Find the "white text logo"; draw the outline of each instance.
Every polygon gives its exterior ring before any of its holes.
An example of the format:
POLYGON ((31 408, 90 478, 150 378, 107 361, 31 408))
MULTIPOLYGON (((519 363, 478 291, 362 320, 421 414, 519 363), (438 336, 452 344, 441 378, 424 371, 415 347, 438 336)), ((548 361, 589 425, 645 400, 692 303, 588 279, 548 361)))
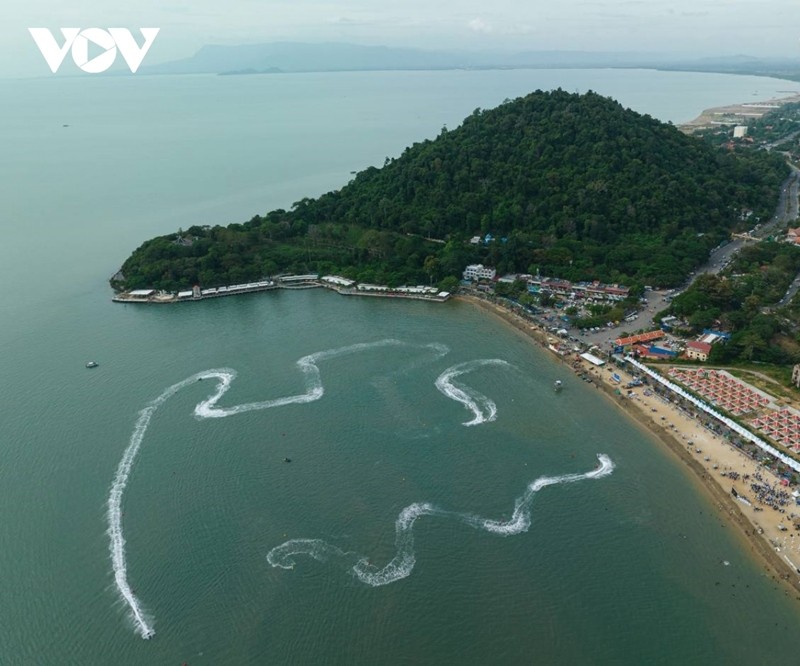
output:
POLYGON ((70 50, 75 64, 83 71, 89 73, 99 73, 105 71, 115 62, 118 49, 133 74, 136 72, 158 33, 160 28, 139 28, 144 41, 140 48, 129 30, 125 28, 110 28, 106 30, 98 28, 60 28, 64 41, 60 47, 48 28, 29 28, 30 33, 52 72, 56 73, 70 50), (104 51, 89 59, 89 43, 104 51))

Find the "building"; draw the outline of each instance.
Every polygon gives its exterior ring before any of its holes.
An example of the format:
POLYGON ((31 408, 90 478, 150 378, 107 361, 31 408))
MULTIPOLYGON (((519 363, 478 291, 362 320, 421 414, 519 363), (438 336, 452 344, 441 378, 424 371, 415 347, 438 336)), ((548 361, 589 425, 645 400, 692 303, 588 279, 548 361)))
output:
POLYGON ((634 345, 631 349, 634 355, 643 358, 666 360, 672 359, 676 357, 677 353, 668 349, 660 348, 654 345, 644 346, 646 345, 634 345))
POLYGON ((629 293, 629 288, 617 284, 611 285, 602 284, 598 281, 573 283, 564 279, 544 277, 530 277, 528 281, 529 291, 535 294, 546 292, 562 297, 572 299, 586 299, 620 301, 628 297, 629 293))
POLYGON ((702 362, 706 362, 713 346, 707 342, 691 341, 686 344, 686 357, 692 360, 698 360, 702 362))
POLYGON ((747 135, 748 129, 747 125, 738 125, 734 127, 733 138, 743 138, 747 135))
POLYGON ((356 281, 336 275, 326 275, 321 278, 321 281, 327 284, 347 288, 352 287, 356 281))
POLYGON ((796 387, 800 388, 800 364, 798 364, 793 366, 792 377, 792 382, 796 387))
POLYGON ((467 266, 463 273, 463 279, 472 281, 479 280, 491 280, 495 278, 496 274, 496 270, 491 267, 486 267, 481 264, 475 264, 467 266))
POLYGON ((787 232, 787 242, 795 244, 800 244, 800 228, 789 228, 787 232))
POLYGON ((615 345, 619 347, 626 347, 631 345, 649 343, 664 337, 665 333, 661 329, 648 332, 623 338, 617 338, 614 342, 615 345))

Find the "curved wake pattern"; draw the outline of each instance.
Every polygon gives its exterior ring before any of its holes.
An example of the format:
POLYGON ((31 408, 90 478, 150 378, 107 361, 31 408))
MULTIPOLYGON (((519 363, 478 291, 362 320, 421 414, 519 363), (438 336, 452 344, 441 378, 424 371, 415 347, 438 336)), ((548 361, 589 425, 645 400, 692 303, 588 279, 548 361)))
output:
POLYGON ((499 359, 480 359, 459 364, 447 369, 436 379, 435 386, 444 396, 461 403, 473 414, 473 419, 462 424, 466 426, 472 426, 496 420, 497 411, 496 403, 479 392, 453 380, 461 375, 468 373, 485 366, 509 366, 509 362, 499 359))
POLYGON ((265 401, 249 403, 231 407, 218 407, 218 402, 228 390, 237 373, 231 369, 216 369, 203 371, 171 386, 139 412, 133 432, 115 473, 107 502, 107 516, 110 554, 116 587, 123 602, 128 606, 136 630, 145 640, 155 635, 152 621, 147 616, 139 600, 134 593, 128 581, 124 532, 122 526, 122 500, 136 458, 153 415, 165 402, 183 388, 203 379, 217 378, 218 382, 215 393, 195 406, 194 413, 198 418, 221 418, 247 412, 294 404, 302 404, 319 400, 325 393, 317 362, 386 346, 409 346, 433 350, 438 358, 447 353, 449 349, 442 344, 412 345, 392 338, 371 343, 362 343, 316 353, 300 358, 296 364, 305 378, 305 393, 265 401))
POLYGON ((416 520, 424 516, 437 516, 451 518, 471 527, 503 536, 509 536, 527 532, 531 523, 530 507, 536 493, 548 486, 577 482, 588 479, 598 479, 611 475, 615 465, 606 454, 598 454, 599 466, 589 472, 581 474, 569 474, 553 477, 540 477, 528 485, 523 495, 517 498, 512 516, 506 521, 485 518, 472 514, 442 510, 428 503, 414 503, 403 509, 395 522, 395 539, 396 555, 382 569, 370 564, 367 557, 353 552, 346 552, 319 539, 296 539, 288 541, 272 549, 267 556, 268 562, 274 567, 290 569, 295 565, 294 555, 305 555, 324 562, 331 557, 350 559, 354 562, 349 570, 357 579, 366 584, 375 587, 389 584, 408 577, 416 564, 413 529, 416 520))

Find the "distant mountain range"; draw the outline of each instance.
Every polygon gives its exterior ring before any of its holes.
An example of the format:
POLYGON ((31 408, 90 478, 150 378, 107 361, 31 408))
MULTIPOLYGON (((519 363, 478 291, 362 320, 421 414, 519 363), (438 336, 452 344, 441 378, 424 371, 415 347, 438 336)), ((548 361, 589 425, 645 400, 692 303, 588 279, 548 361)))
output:
POLYGON ((488 51, 481 52, 430 50, 336 43, 273 42, 273 43, 227 46, 217 45, 204 46, 189 58, 142 67, 140 72, 152 74, 179 74, 202 73, 227 74, 263 74, 346 71, 487 69, 540 68, 648 68, 671 70, 720 72, 767 75, 800 80, 800 59, 770 59, 741 56, 695 59, 686 59, 675 55, 627 52, 537 51, 508 52, 488 51))

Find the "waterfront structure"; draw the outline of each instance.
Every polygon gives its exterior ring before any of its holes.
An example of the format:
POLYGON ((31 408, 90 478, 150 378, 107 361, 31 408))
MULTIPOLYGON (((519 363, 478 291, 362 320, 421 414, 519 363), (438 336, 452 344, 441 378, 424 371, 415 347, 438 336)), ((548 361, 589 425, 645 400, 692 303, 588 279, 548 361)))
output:
POLYGON ((496 274, 496 268, 485 266, 481 264, 471 264, 466 267, 463 273, 463 278, 470 281, 481 280, 491 280, 495 278, 496 274))
POLYGON ((342 287, 349 288, 356 284, 355 281, 341 276, 333 275, 326 275, 321 278, 321 281, 327 284, 342 287))
POLYGON ((281 289, 327 288, 343 295, 379 296, 443 302, 448 300, 451 296, 450 292, 440 290, 436 287, 423 285, 391 287, 384 285, 357 283, 353 280, 341 276, 329 275, 320 278, 314 274, 305 275, 283 275, 274 280, 266 279, 257 282, 227 286, 214 287, 202 289, 196 284, 192 290, 184 290, 177 293, 143 289, 120 293, 112 298, 113 302, 130 303, 171 303, 185 301, 194 301, 225 296, 281 289))

